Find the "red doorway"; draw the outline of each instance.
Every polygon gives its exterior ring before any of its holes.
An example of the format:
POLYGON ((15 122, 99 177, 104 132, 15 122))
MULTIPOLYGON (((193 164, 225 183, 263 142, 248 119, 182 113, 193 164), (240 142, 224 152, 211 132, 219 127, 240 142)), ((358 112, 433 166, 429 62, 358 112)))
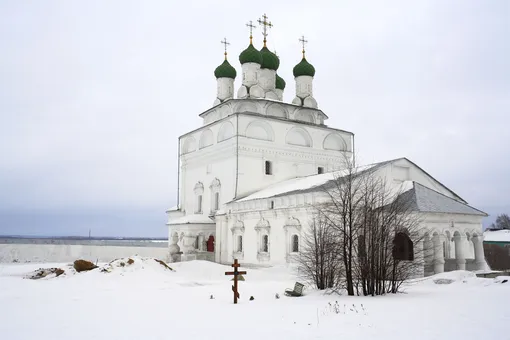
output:
POLYGON ((210 235, 208 239, 206 243, 207 243, 207 251, 210 252, 214 252, 214 236, 210 235))

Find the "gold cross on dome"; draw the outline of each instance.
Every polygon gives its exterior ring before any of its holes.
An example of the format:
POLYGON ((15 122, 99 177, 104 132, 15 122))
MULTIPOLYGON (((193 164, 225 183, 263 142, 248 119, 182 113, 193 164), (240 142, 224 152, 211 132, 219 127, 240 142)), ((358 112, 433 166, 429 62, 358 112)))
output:
POLYGON ((258 23, 263 26, 263 31, 262 33, 264 37, 263 43, 264 41, 264 47, 266 47, 267 38, 268 32, 267 34, 267 29, 273 27, 273 24, 267 20, 268 18, 266 14, 265 13, 262 17, 263 19, 262 21, 259 17, 258 22, 258 23))
POLYGON ((303 59, 305 55, 305 44, 308 43, 308 40, 305 40, 305 37, 303 36, 298 40, 302 43, 302 47, 303 59))
POLYGON ((225 48, 224 56, 225 54, 225 59, 227 59, 227 45, 231 45, 230 44, 227 40, 226 37, 220 42, 223 44, 224 44, 224 50, 225 48))

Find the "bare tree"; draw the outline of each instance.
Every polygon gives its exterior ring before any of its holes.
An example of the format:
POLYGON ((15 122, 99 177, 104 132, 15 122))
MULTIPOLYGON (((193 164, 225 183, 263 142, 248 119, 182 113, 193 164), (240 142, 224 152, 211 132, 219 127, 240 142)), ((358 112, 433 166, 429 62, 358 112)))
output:
MULTIPOLYGON (((346 160, 346 168, 334 174, 333 179, 324 184, 321 188, 323 200, 314 206, 317 216, 320 216, 322 225, 326 226, 318 235, 323 239, 327 239, 327 247, 320 249, 332 252, 331 259, 341 262, 341 266, 335 266, 333 271, 324 270, 338 276, 328 281, 345 287, 348 295, 379 295, 391 292, 396 293, 404 282, 415 275, 423 264, 423 253, 421 239, 422 235, 419 231, 419 219, 413 208, 413 202, 409 193, 402 188, 395 190, 394 186, 388 184, 381 175, 376 174, 377 167, 356 168, 346 160)), ((301 263, 311 262, 304 256, 301 263)), ((329 258, 326 254, 320 253, 322 257, 329 258)), ((317 232, 316 228, 312 225, 312 231, 317 232)))
POLYGON ((334 288, 338 284, 339 272, 341 263, 338 253, 339 246, 336 243, 336 238, 334 234, 334 230, 323 214, 320 212, 313 214, 313 218, 309 224, 310 227, 303 237, 300 254, 297 260, 299 273, 309 283, 315 285, 318 289, 323 290, 327 288, 334 288))
POLYGON ((377 176, 373 173, 366 173, 359 180, 364 184, 361 190, 363 202, 362 208, 359 212, 360 227, 358 229, 358 245, 356 267, 356 276, 361 287, 362 295, 379 295, 391 292, 396 293, 405 281, 415 276, 423 266, 423 258, 422 239, 423 235, 420 231, 419 217, 413 209, 414 205, 410 192, 401 187, 395 190, 389 186, 383 178, 377 176))
POLYGON ((510 229, 510 217, 506 214, 500 214, 502 215, 498 215, 496 220, 494 224, 493 222, 490 227, 492 229, 510 229))

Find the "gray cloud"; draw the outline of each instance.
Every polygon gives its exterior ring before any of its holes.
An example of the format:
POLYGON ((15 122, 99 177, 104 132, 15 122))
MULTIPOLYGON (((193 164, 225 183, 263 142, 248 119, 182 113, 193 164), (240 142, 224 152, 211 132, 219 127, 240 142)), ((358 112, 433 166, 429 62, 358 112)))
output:
MULTIPOLYGON (((243 2, 222 1, 159 2, 97 1, 81 2, 35 1, 31 2, 3 1, 0 5, 0 232, 17 227, 11 214, 62 214, 67 211, 98 211, 121 215, 128 212, 145 217, 148 224, 164 228, 164 210, 174 204, 177 176, 177 136, 201 125, 198 114, 212 105, 216 90, 213 69, 222 62, 222 47, 219 42, 225 35, 231 42, 228 58, 240 73, 237 56, 248 44, 245 22, 257 19, 265 10, 275 25, 269 36, 269 47, 276 50, 282 61, 279 73, 287 82, 285 101, 291 101, 294 95, 292 68, 300 59, 299 35, 308 36, 307 57, 316 67, 315 94, 320 106, 329 116, 328 125, 354 131, 360 159, 365 163, 404 156, 408 157, 475 206, 491 213, 509 212, 510 162, 506 148, 510 143, 507 124, 510 113, 510 48, 508 43, 510 6, 507 1, 387 1, 345 2, 341 1, 293 2, 258 1, 258 10, 249 10, 243 2)), ((261 46, 260 28, 255 31, 256 46, 261 46)), ((55 218, 46 228, 58 230, 55 218)))

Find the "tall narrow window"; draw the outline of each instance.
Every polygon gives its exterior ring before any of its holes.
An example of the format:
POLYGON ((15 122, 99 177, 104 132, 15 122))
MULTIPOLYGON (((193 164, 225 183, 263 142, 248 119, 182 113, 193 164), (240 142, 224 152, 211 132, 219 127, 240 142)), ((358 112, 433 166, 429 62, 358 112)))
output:
POLYGON ((292 252, 299 252, 299 239, 298 235, 293 235, 292 238, 292 252))
POLYGON ((324 168, 322 167, 318 167, 318 174, 323 174, 324 172, 324 168))
POLYGON ((269 247, 268 242, 269 244, 269 240, 268 235, 264 235, 263 238, 262 247, 262 251, 264 252, 268 252, 269 247))
POLYGON ((270 201, 270 209, 274 209, 274 201, 272 201, 274 200, 270 201))
POLYGON ((237 252, 242 252, 243 250, 243 244, 242 235, 238 235, 237 240, 237 252))
POLYGON ((272 165, 270 161, 265 161, 265 174, 268 175, 272 175, 272 165))
POLYGON ((197 211, 198 213, 202 213, 202 195, 198 195, 197 198, 197 211))
POLYGON ((214 196, 214 209, 215 211, 219 210, 219 192, 216 192, 214 196))

